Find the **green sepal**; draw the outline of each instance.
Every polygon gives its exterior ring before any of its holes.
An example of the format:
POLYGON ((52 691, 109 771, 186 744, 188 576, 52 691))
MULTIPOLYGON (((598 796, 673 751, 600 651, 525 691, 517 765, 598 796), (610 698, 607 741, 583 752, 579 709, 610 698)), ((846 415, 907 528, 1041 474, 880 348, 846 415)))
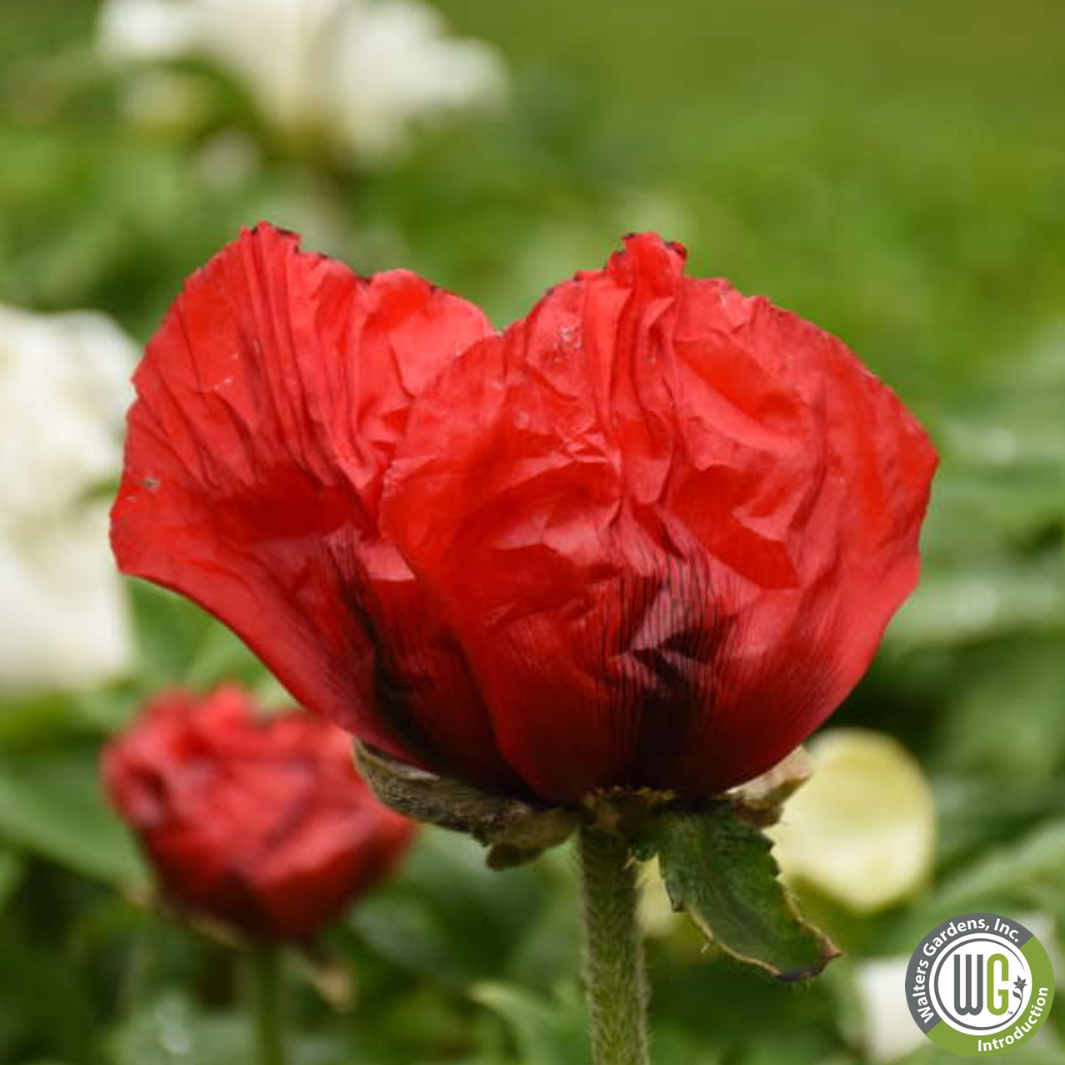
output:
POLYGON ((471 835, 489 849, 486 863, 493 869, 501 870, 534 860, 545 850, 565 842, 581 823, 581 810, 534 803, 486 792, 465 783, 437 775, 400 761, 372 746, 356 741, 354 748, 357 767, 381 803, 409 818, 471 835))
POLYGON ((651 822, 633 845, 634 854, 647 861, 656 855, 674 910, 686 912, 709 940, 739 960, 758 966, 781 980, 794 981, 818 974, 840 952, 825 936, 801 917, 791 896, 778 878, 779 868, 771 853, 772 841, 728 801, 720 801, 698 811, 665 811, 651 822))

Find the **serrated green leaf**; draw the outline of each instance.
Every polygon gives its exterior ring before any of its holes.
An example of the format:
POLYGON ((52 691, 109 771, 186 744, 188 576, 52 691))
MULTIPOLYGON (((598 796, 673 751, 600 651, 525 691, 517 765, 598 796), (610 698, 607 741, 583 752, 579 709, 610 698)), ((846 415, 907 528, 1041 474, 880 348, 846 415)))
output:
POLYGON ((656 853, 674 909, 684 909, 708 938, 737 959, 759 967, 784 980, 795 980, 818 974, 838 952, 834 945, 800 916, 792 900, 778 879, 779 869, 771 853, 772 843, 761 830, 737 818, 725 802, 699 813, 666 813, 656 820, 638 846, 642 857, 656 853))

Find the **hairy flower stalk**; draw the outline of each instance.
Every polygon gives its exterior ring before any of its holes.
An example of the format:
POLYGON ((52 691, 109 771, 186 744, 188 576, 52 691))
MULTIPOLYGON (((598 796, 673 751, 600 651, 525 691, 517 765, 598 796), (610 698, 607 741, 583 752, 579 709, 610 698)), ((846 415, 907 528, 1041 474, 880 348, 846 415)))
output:
POLYGON ((628 844, 621 837, 592 826, 584 826, 578 835, 578 852, 581 875, 585 946, 584 972, 591 1028, 593 1065, 648 1065, 647 1005, 649 997, 641 935, 637 918, 638 886, 636 864, 630 857, 628 844))

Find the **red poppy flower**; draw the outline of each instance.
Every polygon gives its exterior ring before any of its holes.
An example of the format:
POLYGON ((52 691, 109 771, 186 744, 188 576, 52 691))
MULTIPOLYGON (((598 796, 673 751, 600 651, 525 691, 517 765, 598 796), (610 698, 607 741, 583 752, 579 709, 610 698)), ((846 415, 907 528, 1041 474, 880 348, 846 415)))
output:
POLYGON ((388 875, 405 852, 415 825, 379 804, 354 768, 346 734, 310 714, 292 714, 259 719, 248 696, 236 687, 225 687, 202 699, 179 691, 159 696, 127 732, 110 743, 103 757, 104 782, 119 813, 137 834, 168 896, 181 907, 211 916, 257 938, 303 939, 328 923, 354 898, 388 875))
POLYGON ((866 669, 888 621, 918 579, 917 539, 936 459, 926 435, 903 406, 837 339, 761 298, 746 299, 724 281, 685 278, 683 249, 647 234, 629 238, 603 271, 584 272, 551 290, 527 317, 498 334, 475 307, 403 270, 360 279, 340 263, 299 252, 297 238, 262 225, 230 246, 191 279, 152 342, 137 375, 123 483, 114 513, 113 543, 122 568, 191 596, 239 633, 304 704, 400 759, 492 789, 567 803, 605 785, 651 785, 694 797, 715 794, 766 769, 801 741, 839 705, 866 669))

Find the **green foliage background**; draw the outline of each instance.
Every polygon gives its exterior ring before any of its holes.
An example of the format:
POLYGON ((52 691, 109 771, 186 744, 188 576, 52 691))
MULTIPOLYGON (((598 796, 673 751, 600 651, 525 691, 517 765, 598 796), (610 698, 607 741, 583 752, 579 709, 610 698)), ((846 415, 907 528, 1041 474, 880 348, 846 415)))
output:
MULTIPOLYGON (((362 272, 403 264, 483 304, 502 325, 563 275, 600 264, 624 231, 653 227, 689 246, 693 273, 724 274, 842 335, 923 417, 944 455, 927 532, 925 583, 897 621, 874 670, 835 720, 879 728, 900 737, 933 776, 941 825, 935 878, 922 896, 873 919, 858 919, 808 891, 806 902, 850 955, 810 987, 783 987, 700 949, 682 934, 652 943, 657 1061, 662 1065, 861 1062, 851 974, 858 958, 906 952, 931 925, 970 908, 1065 916, 1065 9, 1058 0, 962 0, 697 2, 449 0, 441 5, 459 30, 499 43, 512 65, 515 91, 506 116, 422 139, 417 153, 391 172, 352 174, 321 150, 296 151, 263 129, 237 87, 195 67, 186 71, 212 89, 203 110, 149 131, 127 120, 121 79, 97 64, 90 45, 95 5, 84 0, 0 0, 0 301, 38 309, 103 308, 145 339, 184 278, 239 229, 263 217, 305 233, 308 245, 349 258, 362 272), (258 165, 225 181, 204 162, 221 129, 246 128, 261 146, 258 165)), ((161 684, 206 685, 235 674, 269 690, 269 680, 234 639, 191 607, 151 589, 133 588, 143 664, 128 682, 82 696, 46 696, 0 707, 0 1061, 14 1065, 199 1065, 246 1060, 231 958, 130 901, 146 877, 137 854, 100 799, 94 765, 100 742, 161 684)), ((291 963, 300 1064, 570 1065, 584 1060, 571 861, 563 851, 521 871, 488 874, 474 845, 427 831, 404 874, 330 934, 327 956, 357 973, 357 1009, 342 1015, 326 1006, 300 963, 291 963)), ((1065 1063, 1064 1008, 1016 1061, 1065 1063)), ((931 1045, 906 1061, 940 1061, 931 1045)))

